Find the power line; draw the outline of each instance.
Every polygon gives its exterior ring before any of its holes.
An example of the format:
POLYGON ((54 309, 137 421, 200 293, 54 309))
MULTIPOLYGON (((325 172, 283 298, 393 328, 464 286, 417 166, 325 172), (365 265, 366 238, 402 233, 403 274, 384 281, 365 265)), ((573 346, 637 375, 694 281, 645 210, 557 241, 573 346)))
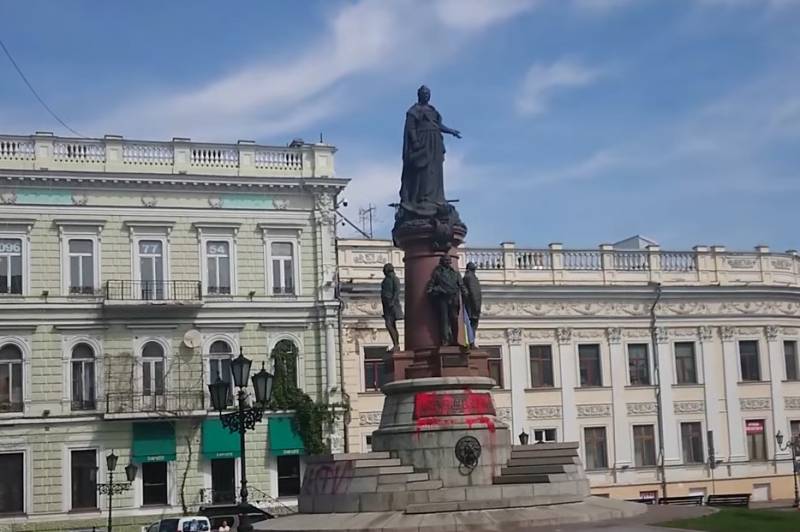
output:
POLYGON ((47 104, 41 97, 29 81, 1 39, 0 40, 0 46, 10 61, 21 78, 38 101, 54 119, 58 122, 65 128, 76 135, 80 137, 86 138, 86 136, 78 132, 65 123, 47 104))

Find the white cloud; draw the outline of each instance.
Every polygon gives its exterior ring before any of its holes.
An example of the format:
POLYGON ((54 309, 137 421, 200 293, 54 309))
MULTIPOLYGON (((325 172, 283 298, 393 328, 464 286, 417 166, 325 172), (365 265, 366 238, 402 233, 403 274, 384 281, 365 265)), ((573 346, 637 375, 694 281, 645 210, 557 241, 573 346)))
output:
POLYGON ((586 86, 594 82, 604 74, 603 69, 591 67, 570 59, 562 59, 548 65, 537 63, 532 65, 526 73, 517 97, 516 105, 519 112, 524 115, 537 115, 545 112, 554 93, 561 90, 578 88, 586 86))
POLYGON ((406 73, 417 73, 444 59, 476 33, 533 7, 533 0, 458 1, 440 0, 432 8, 423 0, 406 0, 387 2, 363 1, 348 5, 332 15, 323 36, 284 61, 255 60, 226 75, 199 87, 177 87, 121 104, 116 110, 81 127, 93 134, 115 131, 130 136, 187 136, 218 139, 223 134, 254 137, 289 133, 342 111, 352 104, 342 94, 331 90, 340 82, 354 75, 381 71, 391 73, 401 69, 406 73))

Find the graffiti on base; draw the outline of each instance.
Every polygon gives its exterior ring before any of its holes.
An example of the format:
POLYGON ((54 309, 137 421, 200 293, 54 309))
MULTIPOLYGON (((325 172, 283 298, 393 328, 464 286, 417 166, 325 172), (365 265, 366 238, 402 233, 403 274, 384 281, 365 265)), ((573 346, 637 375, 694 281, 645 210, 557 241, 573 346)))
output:
POLYGON ((354 466, 353 461, 337 461, 310 465, 306 468, 302 488, 302 494, 307 495, 321 495, 326 494, 330 495, 335 494, 345 493, 349 487, 353 477, 354 471, 354 466))

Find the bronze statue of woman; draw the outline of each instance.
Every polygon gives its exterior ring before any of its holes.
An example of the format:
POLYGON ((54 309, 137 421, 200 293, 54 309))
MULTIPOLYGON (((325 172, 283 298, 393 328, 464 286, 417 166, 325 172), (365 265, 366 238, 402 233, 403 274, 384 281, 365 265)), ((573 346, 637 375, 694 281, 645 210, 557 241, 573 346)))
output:
POLYGON ((445 150, 442 133, 446 133, 461 139, 461 133, 444 125, 438 111, 429 103, 431 94, 429 89, 423 85, 418 90, 418 102, 407 111, 404 132, 402 177, 400 194, 401 206, 407 210, 422 215, 433 215, 439 206, 446 204, 444 189, 443 166, 445 150))

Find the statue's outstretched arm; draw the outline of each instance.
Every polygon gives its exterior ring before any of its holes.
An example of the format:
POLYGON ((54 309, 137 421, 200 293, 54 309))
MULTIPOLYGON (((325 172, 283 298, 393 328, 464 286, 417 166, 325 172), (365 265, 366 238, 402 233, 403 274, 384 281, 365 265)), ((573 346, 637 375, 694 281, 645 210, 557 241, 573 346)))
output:
POLYGON ((461 138, 461 134, 458 130, 450 128, 446 126, 442 123, 441 124, 440 122, 439 127, 442 133, 450 134, 451 135, 457 138, 461 138))

